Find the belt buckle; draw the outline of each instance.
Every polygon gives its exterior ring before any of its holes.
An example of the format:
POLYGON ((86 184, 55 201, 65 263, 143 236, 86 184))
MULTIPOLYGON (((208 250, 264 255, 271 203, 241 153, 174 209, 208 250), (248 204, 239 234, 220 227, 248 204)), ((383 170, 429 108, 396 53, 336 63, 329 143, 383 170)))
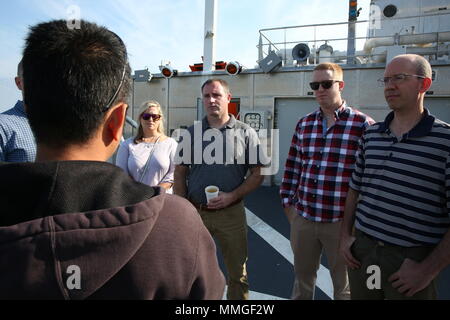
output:
POLYGON ((379 246, 380 246, 384 247, 385 245, 385 243, 381 241, 377 240, 378 247, 379 246))

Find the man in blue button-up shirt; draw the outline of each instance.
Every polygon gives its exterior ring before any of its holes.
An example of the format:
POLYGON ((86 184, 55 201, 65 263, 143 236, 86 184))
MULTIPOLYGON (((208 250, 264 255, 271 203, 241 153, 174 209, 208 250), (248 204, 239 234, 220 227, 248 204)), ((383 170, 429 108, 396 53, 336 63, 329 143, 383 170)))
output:
MULTIPOLYGON (((34 162, 36 155, 36 148, 34 136, 29 125, 23 102, 19 100, 12 109, 6 111, 0 115, 0 161, 7 162, 34 162)), ((18 66, 18 74, 15 80, 18 89, 22 91, 22 62, 20 62, 18 66)))

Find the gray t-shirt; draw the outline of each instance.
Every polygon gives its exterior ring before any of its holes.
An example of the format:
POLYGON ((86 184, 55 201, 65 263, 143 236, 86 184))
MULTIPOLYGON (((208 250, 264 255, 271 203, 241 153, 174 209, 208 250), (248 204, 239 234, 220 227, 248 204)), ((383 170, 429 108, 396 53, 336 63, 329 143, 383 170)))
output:
POLYGON ((230 120, 222 129, 211 128, 206 117, 201 122, 197 122, 182 133, 180 139, 175 159, 176 164, 188 166, 190 170, 187 179, 187 198, 196 204, 206 204, 205 187, 212 185, 218 186, 221 192, 231 192, 242 184, 249 168, 262 166, 268 163, 267 158, 261 145, 256 131, 230 114, 230 120))

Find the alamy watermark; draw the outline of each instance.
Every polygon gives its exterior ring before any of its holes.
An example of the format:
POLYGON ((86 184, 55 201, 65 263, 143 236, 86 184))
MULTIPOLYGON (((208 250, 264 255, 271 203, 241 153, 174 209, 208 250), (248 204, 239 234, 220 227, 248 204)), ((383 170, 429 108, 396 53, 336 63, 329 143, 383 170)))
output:
POLYGON ((176 129, 172 135, 174 139, 179 141, 177 153, 175 156, 175 163, 188 165, 197 164, 216 164, 227 165, 236 164, 257 165, 261 165, 261 175, 273 175, 277 173, 279 168, 279 129, 260 129, 258 133, 252 129, 227 129, 224 133, 217 129, 211 128, 203 130, 201 121, 195 121, 192 132, 186 129, 176 129))
POLYGON ((366 285, 369 290, 373 290, 377 289, 377 290, 381 289, 381 270, 379 266, 377 265, 371 265, 367 267, 366 272, 366 273, 370 275, 367 279, 366 281, 366 285))
POLYGON ((67 28, 71 30, 78 29, 82 28, 81 27, 81 9, 79 6, 75 5, 70 5, 66 10, 66 20, 67 28))
POLYGON ((69 290, 80 290, 81 288, 81 270, 79 266, 75 265, 69 265, 66 272, 69 276, 66 281, 66 285, 69 290))

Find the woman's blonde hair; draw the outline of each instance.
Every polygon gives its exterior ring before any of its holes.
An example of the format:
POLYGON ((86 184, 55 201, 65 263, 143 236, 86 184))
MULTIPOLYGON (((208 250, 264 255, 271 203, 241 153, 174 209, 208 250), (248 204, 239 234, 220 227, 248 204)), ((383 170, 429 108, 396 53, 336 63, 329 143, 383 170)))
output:
POLYGON ((159 125, 157 129, 158 133, 164 134, 164 130, 163 119, 164 117, 161 106, 157 101, 153 100, 149 100, 142 103, 138 113, 136 121, 140 124, 139 125, 138 131, 134 139, 135 144, 139 143, 141 139, 142 139, 144 134, 141 122, 141 117, 144 112, 148 109, 154 106, 157 110, 157 114, 161 115, 161 119, 159 121, 159 125))

